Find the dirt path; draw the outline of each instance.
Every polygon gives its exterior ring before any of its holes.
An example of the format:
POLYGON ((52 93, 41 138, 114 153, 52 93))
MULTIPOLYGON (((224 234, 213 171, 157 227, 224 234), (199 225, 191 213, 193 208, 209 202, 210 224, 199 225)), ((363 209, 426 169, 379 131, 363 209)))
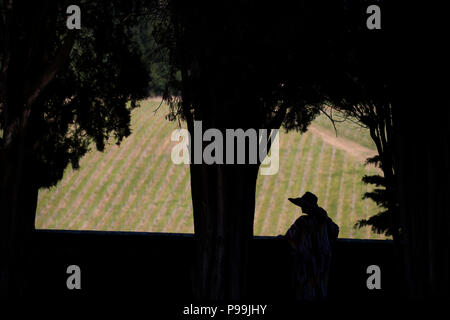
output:
POLYGON ((327 143, 350 154, 352 156, 361 162, 365 162, 367 158, 375 155, 378 153, 374 150, 372 150, 347 139, 339 136, 336 137, 335 133, 325 129, 315 124, 311 124, 308 130, 313 134, 318 136, 324 140, 327 143))

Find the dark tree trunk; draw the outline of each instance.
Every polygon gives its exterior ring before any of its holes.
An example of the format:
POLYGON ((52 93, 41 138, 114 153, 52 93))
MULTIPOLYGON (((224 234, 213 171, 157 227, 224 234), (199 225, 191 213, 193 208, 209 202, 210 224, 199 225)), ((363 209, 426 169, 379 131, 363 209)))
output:
MULTIPOLYGON (((190 167, 194 222, 196 245, 193 285, 195 297, 200 300, 219 300, 230 299, 235 300, 245 298, 247 291, 248 259, 250 242, 253 237, 253 230, 256 186, 259 164, 195 164, 193 155, 191 154, 192 163, 190 167)), ((225 140, 225 127, 234 128, 238 127, 235 121, 238 117, 226 117, 223 112, 239 99, 233 102, 229 100, 215 101, 213 97, 208 104, 211 114, 202 123, 204 131, 210 128, 220 128, 225 140)), ((191 152, 196 149, 194 136, 193 119, 189 118, 187 122, 191 137, 191 152)), ((224 162, 226 157, 226 150, 224 150, 224 162)), ((205 147, 202 142, 201 151, 205 147)), ((246 115, 240 114, 245 119, 246 115)))
POLYGON ((37 204, 38 190, 34 177, 32 148, 28 128, 28 112, 24 112, 21 117, 17 118, 6 127, 1 151, 0 192, 0 204, 1 208, 0 223, 1 254, 0 285, 1 295, 25 295, 27 288, 27 278, 26 280, 32 233, 34 227, 35 213, 37 204))
POLYGON ((421 112, 407 108, 397 110, 397 122, 400 129, 397 136, 398 142, 396 151, 399 157, 398 169, 399 175, 400 224, 404 234, 402 242, 403 259, 407 285, 407 291, 410 298, 441 298, 449 296, 450 244, 449 236, 450 222, 450 136, 449 128, 450 112, 447 108, 439 110, 437 114, 433 113, 422 107, 421 112))
MULTIPOLYGON (((202 122, 203 131, 212 128, 220 130, 225 138, 225 129, 278 129, 283 121, 286 111, 285 107, 281 112, 277 108, 279 102, 273 97, 262 103, 266 96, 262 96, 262 82, 267 86, 272 86, 272 81, 263 81, 268 74, 257 72, 259 60, 255 61, 252 45, 248 42, 263 43, 262 39, 254 37, 253 30, 248 27, 249 19, 239 15, 238 7, 222 3, 223 13, 215 5, 195 6, 176 1, 173 16, 176 45, 175 52, 181 73, 182 83, 182 117, 186 120, 191 137, 191 163, 193 159, 192 153, 196 146, 194 135, 194 120, 202 122)), ((253 233, 256 184, 259 164, 194 164, 190 166, 196 248, 193 273, 193 286, 195 297, 200 300, 237 300, 248 297, 247 284, 249 251, 253 233)), ((249 18, 255 20, 256 15, 249 18)), ((226 150, 223 155, 226 159, 226 150)))
POLYGON ((43 3, 37 2, 12 1, 5 9, 5 15, 1 54, 3 59, 0 77, 0 100, 2 104, 2 135, 0 139, 0 285, 0 295, 15 294, 24 294, 26 290, 26 271, 36 210, 39 185, 35 173, 36 158, 33 149, 36 138, 33 134, 33 122, 31 117, 34 105, 43 91, 66 63, 75 40, 75 33, 70 30, 53 58, 54 44, 48 40, 56 35, 57 1, 43 3))
POLYGON ((192 164, 191 169, 192 190, 194 209, 194 219, 196 243, 196 258, 194 291, 196 298, 203 300, 241 299, 246 296, 246 287, 248 268, 249 245, 253 235, 253 228, 257 167, 230 165, 198 165, 192 164))

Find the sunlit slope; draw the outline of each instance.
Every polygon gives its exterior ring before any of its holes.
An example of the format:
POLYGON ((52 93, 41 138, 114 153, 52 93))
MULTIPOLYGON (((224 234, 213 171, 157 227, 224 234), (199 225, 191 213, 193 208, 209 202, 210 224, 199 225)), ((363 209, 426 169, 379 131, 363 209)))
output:
MULTIPOLYGON (((155 113, 160 101, 150 100, 134 111, 132 118, 132 133, 119 147, 113 144, 106 147, 104 152, 91 151, 81 161, 79 170, 66 169, 63 180, 54 188, 40 191, 36 222, 37 228, 56 229, 173 232, 193 232, 192 209, 188 166, 173 164, 170 157, 173 144, 170 140, 171 131, 179 124, 165 120, 168 108, 164 105, 155 113)), ((353 155, 323 140, 320 135, 309 133, 304 134, 280 132, 280 170, 275 176, 258 176, 255 225, 255 235, 275 235, 284 232, 300 213, 300 209, 291 204, 287 199, 308 190, 316 193, 319 198, 319 203, 341 227, 340 237, 379 238, 367 229, 354 230, 353 223, 378 211, 376 207, 370 200, 360 200, 367 187, 361 183, 361 176, 376 169, 364 167, 360 159, 356 159, 353 155)))

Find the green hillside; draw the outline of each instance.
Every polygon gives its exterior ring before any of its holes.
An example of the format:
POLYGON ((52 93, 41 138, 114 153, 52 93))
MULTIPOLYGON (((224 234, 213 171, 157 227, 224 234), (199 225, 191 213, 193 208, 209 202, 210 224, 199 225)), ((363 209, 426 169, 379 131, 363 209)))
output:
MULTIPOLYGON (((36 221, 36 227, 50 229, 104 230, 171 232, 193 232, 192 207, 191 203, 188 166, 173 164, 170 157, 172 144, 169 136, 178 123, 166 121, 167 106, 163 105, 155 114, 159 101, 152 100, 142 103, 141 107, 132 112, 132 133, 119 147, 112 144, 106 147, 104 152, 91 151, 81 161, 79 170, 66 169, 63 180, 54 188, 40 191, 36 221)), ((370 216, 377 211, 375 204, 361 198, 367 187, 360 182, 363 175, 376 169, 363 167, 362 158, 339 147, 347 141, 340 138, 339 144, 330 143, 320 135, 309 132, 302 135, 296 132, 286 133, 280 131, 280 168, 278 174, 271 176, 258 176, 256 202, 255 235, 276 235, 284 232, 300 213, 300 209, 291 204, 286 198, 296 196, 308 190, 316 193, 319 198, 319 203, 341 227, 340 237, 365 238, 381 238, 366 229, 354 230, 353 225, 358 219, 370 216)), ((348 126, 343 123, 338 131, 339 136, 354 142, 361 138, 362 145, 370 147, 370 139, 364 130, 357 134, 348 126)), ((326 120, 321 117, 315 121, 315 126, 333 138, 334 132, 329 130, 326 120)))
MULTIPOLYGON (((335 125, 337 132, 337 136, 345 138, 349 140, 357 143, 364 147, 371 149, 376 150, 376 147, 368 132, 368 130, 355 123, 350 121, 340 122, 345 117, 341 116, 336 116, 336 113, 339 115, 338 111, 333 113, 335 114, 333 117, 338 121, 335 121, 335 125)), ((315 123, 320 126, 330 131, 334 135, 336 135, 336 132, 332 123, 326 115, 322 114, 315 119, 315 123)))

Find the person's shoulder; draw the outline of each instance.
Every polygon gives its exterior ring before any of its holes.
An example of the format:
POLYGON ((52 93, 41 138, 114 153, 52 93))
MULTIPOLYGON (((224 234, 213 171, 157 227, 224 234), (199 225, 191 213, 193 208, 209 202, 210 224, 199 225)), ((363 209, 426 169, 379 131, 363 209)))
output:
POLYGON ((311 225, 315 223, 315 221, 314 217, 306 214, 304 215, 302 215, 298 218, 296 220, 294 224, 299 228, 303 227, 306 228, 310 227, 311 225))
POLYGON ((326 219, 326 221, 330 223, 334 223, 332 219, 329 217, 327 212, 324 208, 320 207, 318 207, 318 210, 317 208, 319 214, 317 215, 320 216, 326 219))
POLYGON ((321 207, 317 207, 316 209, 319 214, 323 215, 328 217, 327 211, 323 208, 321 207))
POLYGON ((309 216, 305 215, 301 215, 295 220, 294 225, 296 225, 296 226, 304 224, 307 220, 307 217, 309 216))

